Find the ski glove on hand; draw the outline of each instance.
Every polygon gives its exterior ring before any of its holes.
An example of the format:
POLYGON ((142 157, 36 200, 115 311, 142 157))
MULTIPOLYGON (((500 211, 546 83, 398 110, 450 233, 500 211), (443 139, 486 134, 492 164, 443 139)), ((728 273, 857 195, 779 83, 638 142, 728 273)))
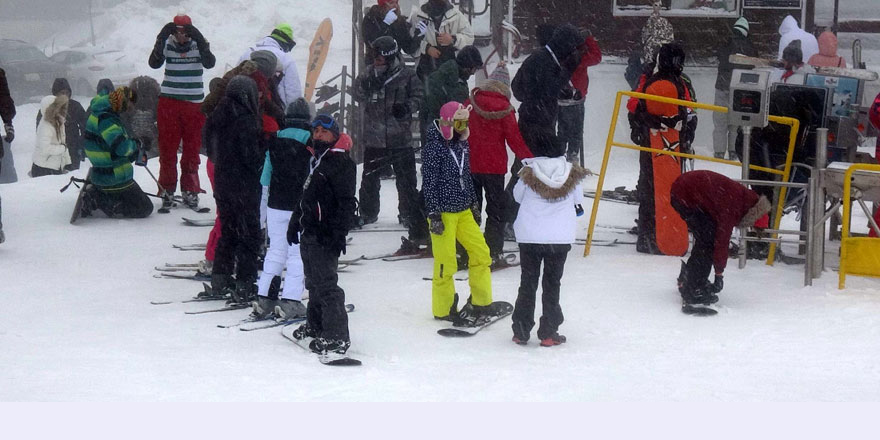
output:
POLYGON ((721 274, 716 274, 714 280, 714 284, 713 282, 712 289, 713 293, 718 293, 722 291, 724 283, 723 282, 723 275, 721 274))
POLYGON ((415 35, 416 37, 420 37, 426 34, 427 30, 427 25, 428 25, 427 21, 423 20, 416 25, 416 31, 415 35))
POLYGON ((397 119, 404 119, 410 117, 412 113, 408 105, 399 103, 392 105, 392 116, 397 119))
POLYGON ((398 17, 394 9, 390 10, 389 10, 383 20, 384 24, 390 25, 397 20, 398 17))
POLYGON ((5 131, 6 135, 4 139, 7 143, 11 143, 14 139, 15 135, 14 126, 10 123, 6 123, 4 126, 5 131))
POLYGON ((430 227, 430 232, 435 235, 442 235, 445 229, 445 227, 440 213, 435 212, 428 215, 430 227))
POLYGON ((299 236, 300 231, 301 233, 301 228, 298 222, 293 221, 288 225, 287 236, 287 240, 290 245, 296 244, 298 245, 300 243, 299 236))
POLYGON ((207 42, 202 34, 195 26, 189 24, 184 26, 184 30, 189 37, 193 39, 200 48, 204 47, 207 43, 207 42))
POLYGON ((169 22, 162 28, 157 36, 157 41, 165 42, 171 34, 172 35, 176 30, 176 26, 173 22, 169 22))

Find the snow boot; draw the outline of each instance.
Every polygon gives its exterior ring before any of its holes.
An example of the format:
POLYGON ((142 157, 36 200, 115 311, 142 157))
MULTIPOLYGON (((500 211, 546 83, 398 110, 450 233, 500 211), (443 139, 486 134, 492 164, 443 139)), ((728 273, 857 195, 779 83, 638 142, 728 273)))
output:
POLYGON ((315 338, 309 345, 310 350, 315 353, 321 355, 325 355, 331 353, 342 355, 344 355, 350 346, 350 342, 349 341, 320 338, 315 338))
POLYGON ((695 288, 682 287, 680 291, 682 295, 683 303, 694 306, 708 306, 715 303, 719 300, 718 296, 712 290, 713 286, 706 280, 702 286, 695 288))
POLYGON ((548 337, 541 339, 540 345, 543 347, 550 347, 562 344, 566 342, 566 337, 555 332, 548 337))
POLYGON ((317 332, 312 326, 307 323, 304 323, 292 332, 292 337, 297 340, 302 340, 308 338, 313 338, 317 337, 317 332))
POLYGON ((459 312, 453 322, 453 326, 458 327, 475 327, 481 325, 493 317, 501 314, 499 303, 494 303, 484 306, 479 306, 473 305, 470 296, 465 305, 459 312))
POLYGON ((205 286, 205 290, 197 295, 198 298, 230 298, 235 289, 234 286, 234 281, 231 275, 219 274, 211 274, 211 283, 209 287, 206 283, 205 286))
POLYGON ((228 302, 231 304, 250 304, 252 300, 256 297, 257 287, 253 280, 246 279, 244 280, 235 280, 235 286, 230 299, 228 302))
POLYGON ((307 308, 301 301, 286 299, 281 299, 274 308, 276 314, 283 319, 292 319, 305 317, 307 308))
POLYGON ((256 300, 252 302, 253 310, 251 315, 256 318, 260 319, 269 318, 275 311, 276 306, 278 302, 277 300, 273 300, 267 297, 258 295, 256 300))
POLYGON ((512 341, 519 345, 526 345, 530 337, 530 333, 522 322, 514 321, 512 325, 513 335, 512 341))
POLYGON ((448 315, 441 317, 435 316, 434 319, 444 321, 454 322, 455 318, 459 313, 458 308, 459 295, 455 292, 453 302, 450 308, 448 315))

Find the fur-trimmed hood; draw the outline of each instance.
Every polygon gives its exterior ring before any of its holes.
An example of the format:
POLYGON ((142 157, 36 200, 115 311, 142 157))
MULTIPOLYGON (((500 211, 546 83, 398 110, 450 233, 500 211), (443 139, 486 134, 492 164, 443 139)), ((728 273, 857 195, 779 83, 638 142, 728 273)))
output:
POLYGON ((55 129, 58 139, 62 139, 69 103, 69 98, 63 94, 57 96, 51 95, 44 97, 41 101, 41 109, 44 121, 49 124, 55 129))
POLYGON ((479 88, 474 88, 470 95, 470 101, 473 106, 473 110, 481 117, 488 120, 496 120, 504 118, 509 114, 514 111, 513 107, 503 94, 497 92, 482 90, 479 88))
POLYGON ((772 207, 768 199, 762 195, 754 205, 748 210, 739 223, 739 228, 746 228, 751 226, 760 218, 769 212, 772 207))
POLYGON ((592 174, 589 170, 568 162, 562 157, 549 158, 544 156, 522 160, 523 167, 518 174, 523 183, 543 198, 549 200, 557 200, 565 197, 588 175, 592 174))

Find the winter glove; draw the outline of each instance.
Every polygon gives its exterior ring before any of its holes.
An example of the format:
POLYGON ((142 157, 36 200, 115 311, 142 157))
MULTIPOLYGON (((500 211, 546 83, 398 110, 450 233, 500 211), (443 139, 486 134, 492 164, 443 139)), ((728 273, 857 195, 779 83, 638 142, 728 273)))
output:
POLYGON ((710 290, 714 293, 718 293, 722 291, 724 283, 723 282, 723 274, 716 274, 714 280, 714 282, 710 290))
POLYGON ((430 229, 430 232, 435 235, 442 235, 445 229, 442 219, 441 213, 436 212, 428 214, 428 217, 430 229))
POLYGON ((338 255, 342 254, 346 254, 346 233, 335 231, 332 234, 330 243, 329 244, 330 249, 338 255))
POLYGON ((4 139, 7 143, 11 143, 14 139, 15 135, 14 126, 10 123, 6 123, 4 126, 6 135, 4 139))
POLYGON ((300 231, 301 233, 301 228, 298 221, 291 221, 288 226, 287 233, 287 240, 290 245, 297 244, 297 246, 300 242, 299 237, 300 231))
POLYGON ((407 104, 398 103, 392 105, 392 114, 394 118, 399 119, 404 119, 411 116, 412 112, 407 104))
POLYGON ((189 24, 184 26, 184 30, 188 36, 194 40, 200 49, 207 47, 207 42, 202 34, 195 26, 189 24))
POLYGON ((427 31, 427 26, 428 24, 426 20, 421 20, 416 26, 416 30, 415 35, 416 37, 420 37, 425 35, 427 31))
POLYGON ((584 210, 581 204, 574 204, 576 215, 578 218, 584 214, 584 210))
POLYGON ((389 10, 384 18, 383 22, 388 25, 390 25, 396 21, 398 17, 394 9, 390 9, 392 10, 389 10))
POLYGON ((383 87, 384 83, 381 79, 374 75, 370 74, 362 81, 362 86, 365 92, 371 93, 379 90, 383 87))
POLYGON ((176 26, 173 22, 169 22, 162 28, 157 36, 157 42, 161 41, 163 44, 167 40, 169 36, 173 34, 176 30, 176 26))

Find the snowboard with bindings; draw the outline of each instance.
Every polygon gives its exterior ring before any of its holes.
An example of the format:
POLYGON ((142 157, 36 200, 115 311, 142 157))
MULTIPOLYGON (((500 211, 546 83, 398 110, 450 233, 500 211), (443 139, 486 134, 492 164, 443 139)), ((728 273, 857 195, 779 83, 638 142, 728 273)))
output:
MULTIPOLYGON (((244 320, 228 325, 218 325, 219 328, 226 328, 239 327, 240 331, 248 332, 258 330, 266 329, 281 326, 287 326, 303 322, 307 319, 304 317, 300 317, 285 319, 281 319, 273 314, 268 317, 261 319, 255 319, 251 316, 244 320)), ((346 304, 345 306, 347 314, 356 310, 354 304, 346 304)))
POLYGON ((713 316, 719 312, 713 308, 709 306, 690 304, 683 302, 682 305, 682 311, 684 314, 696 316, 713 316))
POLYGON ((496 301, 492 304, 499 307, 499 314, 494 316, 483 318, 473 326, 469 327, 456 327, 454 326, 438 330, 437 333, 442 336, 449 337, 467 337, 474 336, 482 330, 512 314, 514 310, 514 306, 508 302, 500 301, 496 301))
POLYGON ((303 94, 306 100, 311 101, 320 74, 327 56, 333 34, 333 29, 332 22, 329 18, 325 18, 320 24, 309 47, 309 59, 307 64, 304 90, 303 94))
MULTIPOLYGON (((361 361, 351 357, 346 354, 328 353, 326 354, 317 354, 317 357, 320 363, 324 365, 335 366, 358 366, 363 365, 361 361)), ((288 325, 281 328, 281 335, 295 344, 298 347, 311 354, 315 354, 309 347, 310 342, 315 338, 306 338, 299 340, 293 337, 292 334, 295 329, 295 325, 288 325)))
MULTIPOLYGON (((73 224, 80 218, 87 188, 91 185, 92 168, 89 168, 86 178, 82 180, 71 178, 71 183, 76 182, 82 183, 73 211, 70 218, 70 224, 73 224)), ((64 187, 61 191, 63 191, 68 187, 64 187)))
MULTIPOLYGON (((671 204, 671 190, 673 182, 681 175, 681 158, 665 154, 652 154, 653 174, 655 209, 655 232, 657 247, 664 255, 675 256, 682 256, 686 254, 689 246, 687 225, 671 204)), ((680 131, 674 127, 668 127, 661 124, 661 129, 650 129, 650 140, 651 148, 658 150, 680 152, 680 131)))

